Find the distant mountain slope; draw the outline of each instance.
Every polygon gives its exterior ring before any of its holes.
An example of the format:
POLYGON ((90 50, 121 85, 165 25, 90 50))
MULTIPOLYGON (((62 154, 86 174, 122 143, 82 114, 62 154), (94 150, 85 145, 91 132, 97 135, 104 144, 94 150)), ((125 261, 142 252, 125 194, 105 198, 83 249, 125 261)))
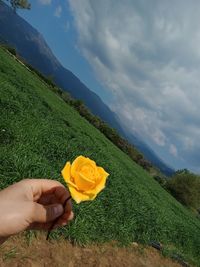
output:
POLYGON ((150 161, 155 166, 164 174, 168 176, 172 176, 174 174, 175 170, 174 170, 162 161, 151 148, 132 134, 130 133, 126 133, 126 137, 128 141, 129 140, 130 143, 134 144, 137 149, 144 154, 146 159, 150 161))
POLYGON ((83 100, 90 110, 95 114, 99 116, 110 124, 114 127, 122 131, 121 127, 117 121, 114 114, 102 101, 97 95, 90 90, 70 71, 64 68, 55 57, 45 41, 42 35, 22 18, 16 14, 13 13, 12 9, 2 2, 1 1, 0 10, 0 36, 7 42, 15 47, 20 55, 27 60, 27 62, 46 75, 52 75, 57 85, 66 90, 74 97, 83 100))
POLYGON ((23 19, 12 11, 13 10, 0 0, 0 40, 3 40, 16 48, 17 51, 26 61, 45 75, 50 75, 54 77, 54 80, 58 86, 69 92, 75 98, 83 100, 86 105, 92 112, 94 114, 98 116, 112 127, 116 129, 120 134, 139 149, 144 155, 150 161, 164 173, 167 175, 171 175, 174 171, 170 168, 158 158, 146 144, 132 134, 128 134, 124 132, 117 118, 116 114, 109 109, 97 95, 88 88, 70 71, 63 67, 53 54, 41 34, 23 19))

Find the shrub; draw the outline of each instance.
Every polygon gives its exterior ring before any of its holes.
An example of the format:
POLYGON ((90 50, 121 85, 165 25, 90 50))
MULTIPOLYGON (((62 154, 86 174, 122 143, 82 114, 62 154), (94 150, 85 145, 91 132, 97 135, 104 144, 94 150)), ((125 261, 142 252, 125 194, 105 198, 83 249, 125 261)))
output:
POLYGON ((7 44, 2 44, 1 46, 5 49, 9 51, 9 52, 15 56, 17 55, 16 49, 13 47, 7 44))
POLYGON ((179 171, 167 182, 167 188, 170 193, 180 202, 184 205, 191 208, 199 209, 200 207, 200 177, 188 171, 186 173, 185 169, 183 172, 179 171))
POLYGON ((166 184, 167 182, 166 178, 162 177, 158 175, 154 175, 153 178, 164 188, 166 188, 166 184))

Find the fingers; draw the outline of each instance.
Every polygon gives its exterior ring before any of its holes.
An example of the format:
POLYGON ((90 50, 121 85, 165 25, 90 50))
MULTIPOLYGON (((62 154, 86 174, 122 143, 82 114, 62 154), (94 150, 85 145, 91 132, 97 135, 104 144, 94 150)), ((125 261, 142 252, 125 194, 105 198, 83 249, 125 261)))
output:
POLYGON ((63 214, 64 210, 62 205, 60 204, 53 204, 46 206, 37 203, 33 203, 33 208, 31 216, 31 223, 36 223, 34 222, 41 223, 46 223, 50 222, 54 220, 63 214))
MULTIPOLYGON (((71 221, 74 217, 74 215, 72 211, 70 214, 66 214, 62 215, 62 216, 54 226, 53 229, 63 226, 67 225, 69 221, 71 221)), ((43 230, 48 231, 52 225, 52 222, 45 223, 33 222, 35 223, 31 223, 28 229, 31 230, 43 230)))
MULTIPOLYGON (((35 222, 36 223, 31 223, 28 229, 29 230, 43 230, 48 231, 51 227, 52 226, 52 222, 45 223, 41 223, 35 222)), ((74 215, 72 211, 71 214, 68 216, 67 217, 63 215, 64 216, 63 219, 59 219, 59 221, 55 224, 57 225, 54 225, 53 229, 63 226, 67 225, 69 222, 70 221, 74 218, 74 215)))
POLYGON ((31 216, 31 223, 30 227, 36 229, 43 229, 45 230, 49 228, 49 222, 53 222, 54 220, 58 218, 57 222, 57 226, 61 226, 66 225, 68 221, 73 219, 74 216, 72 210, 72 206, 70 198, 66 203, 64 208, 63 205, 65 201, 70 195, 68 191, 62 184, 57 181, 50 180, 46 179, 28 179, 23 181, 31 190, 30 195, 32 192, 33 200, 33 208, 31 216))
MULTIPOLYGON (((60 202, 61 203, 63 202, 61 198, 61 200, 54 195, 56 194, 49 194, 51 195, 47 195, 41 196, 41 197, 38 201, 37 203, 44 205, 56 204, 60 202)), ((66 213, 70 213, 72 209, 72 206, 70 198, 65 205, 65 207, 63 207, 65 212, 66 213)))
POLYGON ((68 222, 69 221, 73 219, 74 215, 72 211, 71 204, 71 199, 70 201, 69 196, 66 200, 65 198, 65 201, 64 214, 59 218, 58 219, 55 226, 53 227, 55 228, 59 226, 63 226, 67 224, 68 222))
POLYGON ((31 223, 27 230, 41 230, 48 231, 50 228, 52 224, 52 222, 46 223, 40 223, 34 222, 36 223, 31 223))
MULTIPOLYGON (((47 194, 42 195, 37 202, 41 204, 46 205, 50 204, 59 203, 64 204, 67 198, 68 199, 70 196, 69 192, 66 188, 62 187, 58 187, 56 188, 55 188, 53 193, 47 194)), ((65 208, 65 211, 71 211, 72 209, 72 207, 71 200, 69 199, 66 204, 64 208, 65 208)))
MULTIPOLYGON (((65 201, 70 195, 68 191, 60 182, 52 180, 44 179, 27 179, 22 181, 25 183, 31 188, 33 199, 33 201, 40 202, 38 203, 44 204, 59 203, 64 204, 65 201)), ((71 201, 69 200, 67 203, 65 210, 70 212, 72 209, 71 201)))
POLYGON ((68 222, 72 220, 73 220, 74 216, 74 214, 71 210, 71 212, 66 213, 59 218, 57 222, 54 226, 53 229, 54 229, 60 226, 64 226, 67 225, 68 222))
POLYGON ((59 182, 54 180, 44 179, 26 179, 22 181, 22 182, 26 184, 31 188, 33 199, 35 201, 37 201, 42 195, 54 193, 57 187, 58 188, 62 188, 66 190, 67 193, 67 191, 63 185, 59 182))
MULTIPOLYGON (((70 195, 68 190, 64 187, 56 187, 54 193, 54 194, 59 201, 60 201, 63 205, 65 201, 68 197, 69 198, 70 195)), ((69 201, 71 200, 67 201, 67 206, 68 208, 71 207, 71 201, 69 201)))
POLYGON ((36 202, 43 205, 55 204, 59 202, 60 201, 56 198, 55 194, 48 194, 46 195, 42 195, 38 201, 36 202))

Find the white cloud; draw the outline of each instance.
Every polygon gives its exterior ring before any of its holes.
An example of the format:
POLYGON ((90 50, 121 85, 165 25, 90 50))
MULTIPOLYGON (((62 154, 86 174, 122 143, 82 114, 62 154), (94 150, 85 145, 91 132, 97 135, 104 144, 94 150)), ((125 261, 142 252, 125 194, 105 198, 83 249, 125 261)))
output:
POLYGON ((59 6, 56 7, 54 14, 54 16, 60 18, 62 12, 62 8, 60 4, 59 6))
POLYGON ((40 4, 45 5, 50 5, 51 4, 51 0, 38 0, 40 4))
POLYGON ((79 39, 79 47, 95 71, 104 86, 113 92, 113 101, 111 106, 121 119, 122 123, 140 136, 155 149, 162 149, 165 160, 173 164, 173 157, 180 160, 182 167, 198 168, 200 164, 200 159, 196 159, 199 150, 200 122, 199 110, 200 96, 200 33, 199 29, 200 17, 200 2, 195 0, 187 1, 174 0, 164 1, 154 0, 150 1, 112 0, 93 1, 69 0, 70 6, 74 16, 79 39))

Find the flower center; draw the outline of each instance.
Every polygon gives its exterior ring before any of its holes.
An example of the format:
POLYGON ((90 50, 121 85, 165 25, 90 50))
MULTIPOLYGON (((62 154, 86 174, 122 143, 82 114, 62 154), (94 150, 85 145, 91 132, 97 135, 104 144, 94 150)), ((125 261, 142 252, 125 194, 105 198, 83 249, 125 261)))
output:
POLYGON ((93 168, 90 166, 85 165, 85 166, 82 167, 80 173, 85 177, 92 182, 96 182, 96 180, 94 168, 93 168))

